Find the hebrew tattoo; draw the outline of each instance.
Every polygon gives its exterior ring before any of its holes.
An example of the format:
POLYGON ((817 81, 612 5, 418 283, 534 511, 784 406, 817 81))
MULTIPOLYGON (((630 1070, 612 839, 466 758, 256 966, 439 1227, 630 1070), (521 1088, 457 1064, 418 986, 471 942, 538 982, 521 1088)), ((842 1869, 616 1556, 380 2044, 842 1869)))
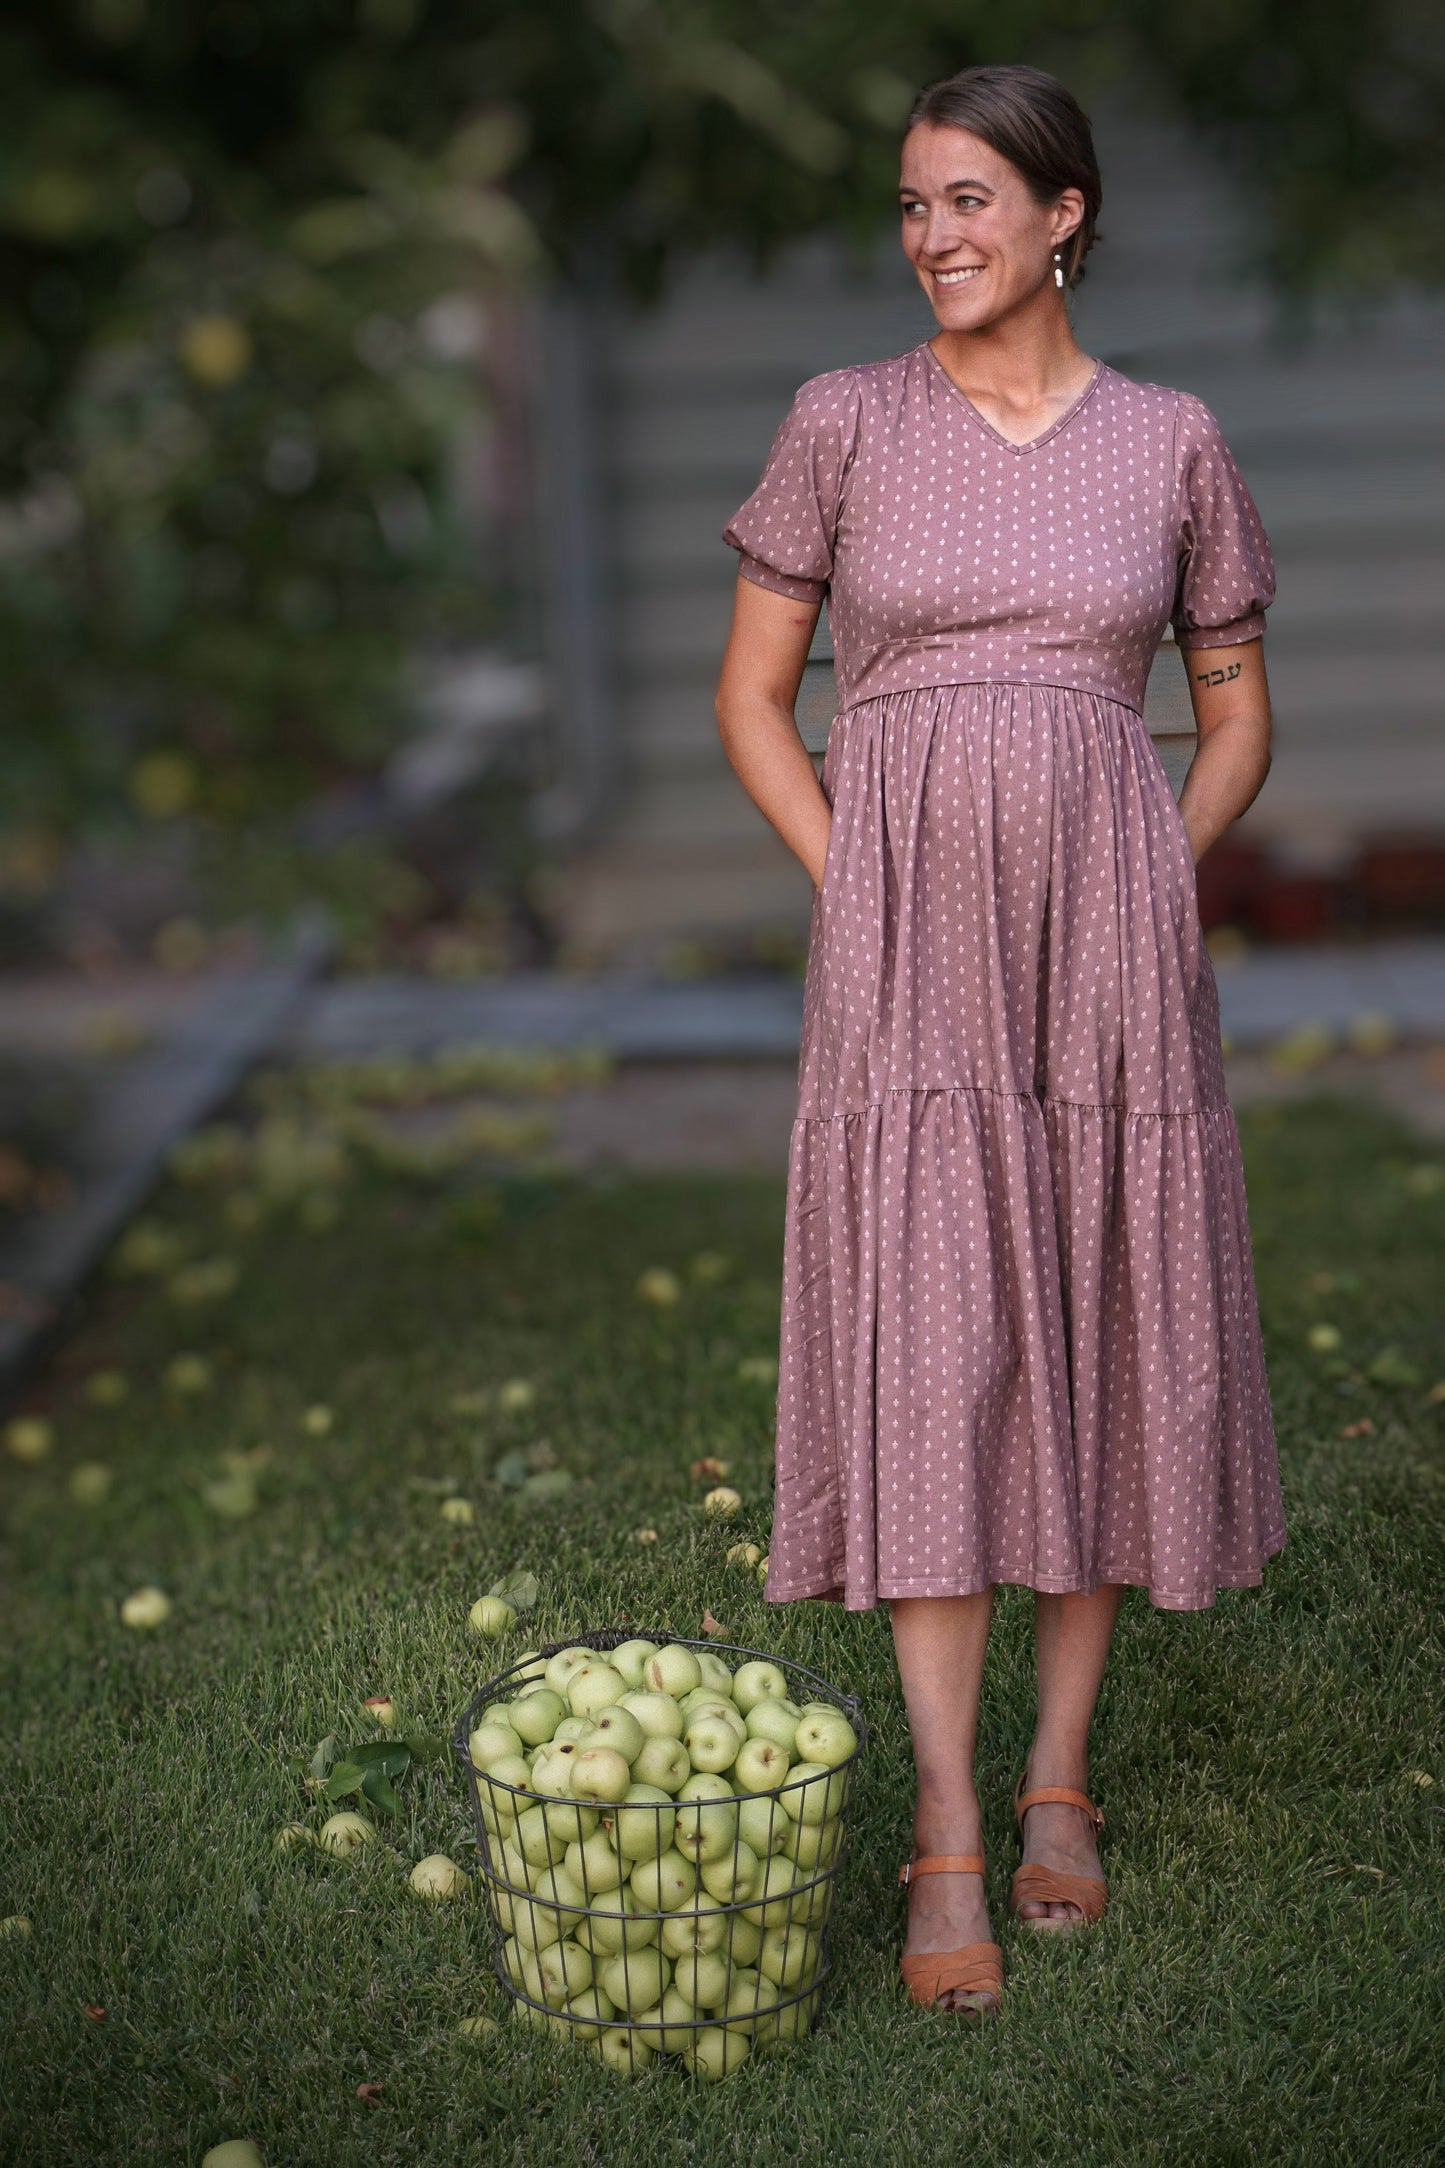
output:
POLYGON ((1202 684, 1217 686, 1233 680, 1240 675, 1242 666, 1238 661, 1226 667, 1196 673, 1196 680, 1202 684))

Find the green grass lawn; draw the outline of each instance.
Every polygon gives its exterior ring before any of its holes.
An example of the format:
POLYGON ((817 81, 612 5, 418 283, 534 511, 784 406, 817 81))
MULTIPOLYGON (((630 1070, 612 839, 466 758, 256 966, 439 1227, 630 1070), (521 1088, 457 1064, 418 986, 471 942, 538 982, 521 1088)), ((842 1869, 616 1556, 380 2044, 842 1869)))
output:
POLYGON ((308 1231, 288 1212, 244 1234, 223 1226, 224 1190, 171 1185, 154 1217, 242 1268, 229 1297, 180 1306, 156 1280, 104 1280, 32 1397, 57 1425, 50 1457, 3 1473, 6 1786, 0 1824, 0 1913, 27 1916, 31 1934, 0 1941, 0 2159, 17 2165, 194 2163, 221 2138, 251 2135, 272 2167, 365 2164, 812 2164, 1427 2163, 1445 2145, 1445 1759, 1440 1626, 1445 1348, 1445 1198, 1438 1153, 1368 1105, 1319 1098, 1241 1120, 1290 1533, 1263 1586, 1182 1616, 1128 1595, 1097 1721, 1093 1792, 1106 1811, 1111 1910, 1091 1940, 1038 1945, 1007 1925, 1011 1787, 1030 1734, 1029 1594, 1000 1592, 981 1744, 992 1905, 1008 1971, 1007 2013, 981 2030, 911 2008, 897 1982, 911 1769, 885 1614, 767 1604, 723 1551, 768 1529, 772 1390, 738 1365, 775 1355, 782 1184, 768 1179, 524 1180, 479 1194, 370 1175, 349 1191, 338 1223, 308 1231), (444 1733, 479 1680, 522 1647, 597 1625, 696 1632, 708 1606, 737 1641, 795 1657, 862 1695, 870 1724, 834 1924, 834 1972, 817 2029, 798 2051, 708 2088, 663 2063, 632 2085, 507 2019, 478 1905, 416 1900, 406 1872, 427 1851, 473 1859, 465 1786, 449 1759, 402 1780, 402 1818, 358 1861, 273 1850, 278 1824, 324 1815, 303 1787, 306 1761, 322 1737, 362 1738, 361 1701, 389 1690, 407 1728, 444 1733), (515 1565, 538 1574, 540 1607, 495 1653, 467 1633, 471 1600, 515 1565), (688 1464, 706 1453, 727 1459, 745 1507, 730 1529, 705 1522, 688 1464), (148 1581, 169 1592, 173 1615, 149 1634, 119 1624, 118 1601, 148 1581), (496 1482, 555 1459, 576 1481, 551 1499, 496 1482), (176 1352, 208 1356, 213 1385, 187 1397, 163 1382, 176 1352), (674 1267, 684 1294, 670 1311, 637 1299, 639 1272, 674 1267), (68 1485, 80 1462, 112 1470, 109 1498, 82 1507, 68 1485), (111 1365, 131 1381, 121 1406, 91 1406, 84 1380, 111 1365), (502 1415, 485 1393, 513 1376, 536 1384, 532 1410, 502 1415), (442 1518, 446 1483, 476 1506, 469 1528, 442 1518), (459 2037, 458 2020, 485 2011, 505 2021, 479 2042, 459 2037), (715 1283, 690 1270, 701 1250, 732 1261, 715 1283), (1308 1344, 1321 1321, 1342 1334, 1333 1355, 1308 1344), (303 1427, 313 1403, 335 1410, 328 1434, 303 1427))

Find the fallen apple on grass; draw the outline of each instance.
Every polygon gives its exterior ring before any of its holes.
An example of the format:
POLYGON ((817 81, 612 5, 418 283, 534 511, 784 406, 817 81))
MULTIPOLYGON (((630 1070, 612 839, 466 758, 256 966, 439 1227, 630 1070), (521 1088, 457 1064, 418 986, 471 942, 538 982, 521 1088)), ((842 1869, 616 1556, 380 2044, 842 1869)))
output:
POLYGON ((489 1638, 500 1638, 515 1624, 518 1614, 511 1604, 497 1596, 482 1596, 472 1606, 468 1615, 470 1627, 476 1632, 489 1638))
POLYGON ((6 1426, 4 1434, 7 1450, 15 1459, 28 1464, 34 1464, 47 1457, 53 1447, 55 1438, 54 1427, 45 1417, 14 1417, 6 1426))
POLYGON ((366 1818, 354 1812, 344 1811, 333 1815, 324 1823, 316 1840, 321 1848, 336 1858, 350 1858, 374 1841, 376 1833, 374 1825, 366 1818))
POLYGON ((171 1600, 162 1590, 153 1586, 145 1586, 135 1591, 121 1603, 119 1613, 122 1624, 134 1629, 151 1630, 165 1622, 172 1612, 171 1600))
POLYGON ((465 1894, 469 1886, 468 1879, 446 1854, 432 1854, 425 1857, 414 1866, 408 1878, 410 1887, 418 1896, 437 1902, 448 1900, 465 1894))
POLYGON ((250 2140, 241 2139, 225 2141, 210 2149, 202 2156, 201 2168, 266 2168, 264 2156, 258 2147, 250 2140))
POLYGON ((112 1471, 104 1463, 86 1462, 77 1465, 70 1474, 67 1486, 70 1496, 76 1503, 85 1507, 92 1507, 103 1503, 109 1496, 113 1482, 112 1471))

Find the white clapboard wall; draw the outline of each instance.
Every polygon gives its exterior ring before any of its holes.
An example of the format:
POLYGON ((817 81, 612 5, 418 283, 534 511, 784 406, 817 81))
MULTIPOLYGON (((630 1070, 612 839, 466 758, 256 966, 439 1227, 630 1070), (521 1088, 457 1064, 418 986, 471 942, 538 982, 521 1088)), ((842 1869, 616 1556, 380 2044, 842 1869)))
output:
MULTIPOLYGON (((596 953, 645 955, 658 940, 806 920, 812 885, 742 791, 722 752, 711 705, 737 565, 718 530, 754 485, 773 432, 799 382, 823 369, 900 352, 937 327, 891 236, 862 271, 831 243, 799 246, 764 279, 721 257, 696 264, 652 313, 597 298, 558 309, 542 341, 562 410, 573 400, 564 461, 553 461, 550 546, 563 570, 551 614, 560 803, 580 807, 561 893, 567 936, 596 953)), ((1279 592, 1265 638, 1275 709, 1275 761, 1264 790, 1239 824, 1297 863, 1340 864, 1364 836, 1445 830, 1445 643, 1439 603, 1445 588, 1445 411, 1440 396, 1445 298, 1397 298, 1375 312, 1331 312, 1308 344, 1280 325, 1271 298, 1231 269, 1231 248, 1245 209, 1192 139, 1134 112, 1095 116, 1106 190, 1101 240, 1073 304, 1079 343, 1133 377, 1192 389, 1215 410, 1258 501, 1276 553, 1279 592)), ((1177 792, 1195 745, 1181 660, 1171 645, 1160 650, 1145 712, 1177 792)), ((798 716, 817 751, 834 708, 824 612, 798 716)))

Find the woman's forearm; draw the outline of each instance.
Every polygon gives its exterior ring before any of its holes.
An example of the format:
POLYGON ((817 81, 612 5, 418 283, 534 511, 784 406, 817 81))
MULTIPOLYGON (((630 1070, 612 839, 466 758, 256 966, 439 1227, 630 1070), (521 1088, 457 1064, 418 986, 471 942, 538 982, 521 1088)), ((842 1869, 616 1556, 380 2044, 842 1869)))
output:
POLYGON ((1216 724, 1201 740, 1177 801, 1196 863, 1257 797, 1271 765, 1267 725, 1262 729, 1258 717, 1244 713, 1216 724))
POLYGON ((736 694, 717 700, 718 729, 728 758, 748 795, 807 870, 816 888, 822 883, 832 812, 790 711, 780 703, 757 694, 736 694))

